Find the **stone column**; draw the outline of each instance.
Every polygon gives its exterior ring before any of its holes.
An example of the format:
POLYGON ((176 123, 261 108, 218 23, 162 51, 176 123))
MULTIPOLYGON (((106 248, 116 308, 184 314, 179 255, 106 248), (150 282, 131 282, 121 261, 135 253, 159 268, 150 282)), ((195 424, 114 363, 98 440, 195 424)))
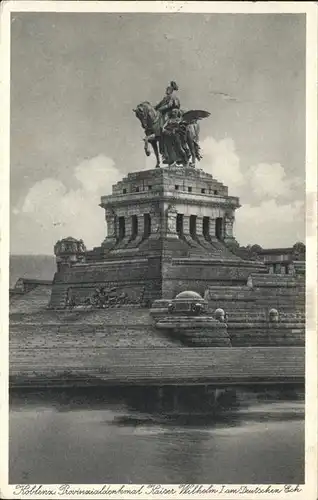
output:
POLYGON ((196 219, 196 234, 201 237, 202 235, 203 237, 203 217, 201 216, 197 216, 196 219))
POLYGON ((107 234, 105 239, 102 244, 103 247, 108 246, 112 246, 116 243, 117 235, 117 229, 118 231, 117 224, 117 219, 116 214, 113 209, 109 208, 110 209, 105 209, 105 217, 107 228, 107 234))
POLYGON ((233 238, 233 221, 228 221, 230 220, 226 219, 225 224, 225 237, 233 238))
POLYGON ((131 238, 132 236, 132 220, 131 216, 125 216, 125 239, 126 237, 131 238))
POLYGON ((112 210, 105 210, 105 218, 107 226, 107 238, 116 238, 116 215, 114 211, 112 210))
POLYGON ((234 240, 233 231, 234 219, 235 221, 234 214, 231 212, 225 214, 224 223, 224 242, 226 243, 230 242, 234 240))
POLYGON ((225 232, 224 237, 227 238, 233 238, 233 232, 234 216, 226 216, 225 219, 225 232))
POLYGON ((188 215, 184 215, 183 220, 183 234, 185 235, 189 235, 190 233, 190 216, 188 215))
POLYGON ((295 267, 293 262, 291 262, 288 267, 288 274, 293 275, 295 274, 295 267))
POLYGON ((170 238, 178 238, 178 234, 177 233, 176 228, 177 210, 174 205, 169 205, 166 210, 165 212, 166 232, 167 236, 170 238))
POLYGON ((210 218, 209 231, 210 238, 215 240, 216 238, 216 221, 214 217, 214 219, 210 218))
POLYGON ((143 238, 144 234, 144 214, 137 214, 138 224, 138 233, 137 238, 143 238))
POLYGON ((161 215, 159 210, 160 209, 156 207, 151 209, 150 213, 151 221, 151 233, 149 237, 151 239, 155 239, 160 237, 162 231, 162 227, 161 215))

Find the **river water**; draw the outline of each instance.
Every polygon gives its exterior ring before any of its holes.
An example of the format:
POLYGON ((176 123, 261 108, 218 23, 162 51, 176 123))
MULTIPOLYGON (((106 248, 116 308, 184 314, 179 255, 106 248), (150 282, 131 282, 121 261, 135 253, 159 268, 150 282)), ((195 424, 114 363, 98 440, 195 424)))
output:
POLYGON ((298 399, 292 400, 273 399, 267 400, 250 399, 232 413, 217 421, 198 422, 192 421, 191 425, 182 425, 175 422, 168 425, 148 422, 132 423, 127 419, 119 424, 116 419, 122 416, 126 417, 132 415, 123 401, 114 402, 112 398, 102 398, 94 393, 76 399, 69 393, 47 394, 15 392, 10 399, 10 444, 10 484, 33 483, 47 484, 66 483, 209 483, 241 484, 246 483, 281 483, 300 484, 304 482, 304 402, 298 399))

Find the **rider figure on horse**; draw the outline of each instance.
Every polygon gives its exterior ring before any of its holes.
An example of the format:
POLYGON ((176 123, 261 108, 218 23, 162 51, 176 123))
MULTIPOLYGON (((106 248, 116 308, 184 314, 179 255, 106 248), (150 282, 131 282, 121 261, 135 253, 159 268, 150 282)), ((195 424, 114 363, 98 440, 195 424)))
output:
POLYGON ((154 107, 160 114, 161 121, 160 125, 162 130, 163 135, 160 142, 160 151, 163 157, 163 162, 171 165, 187 162, 187 152, 184 147, 183 141, 179 130, 182 114, 180 107, 180 101, 176 93, 178 90, 178 85, 172 80, 166 89, 166 96, 154 107))
POLYGON ((162 100, 155 106, 155 110, 159 111, 161 116, 162 121, 161 126, 163 127, 166 120, 170 115, 171 111, 174 109, 180 109, 180 101, 176 94, 178 87, 175 81, 171 81, 166 90, 166 94, 162 100))
POLYGON ((144 149, 147 156, 150 156, 149 145, 150 143, 157 159, 156 168, 160 167, 160 153, 164 164, 171 166, 180 165, 194 167, 196 161, 201 159, 199 140, 199 125, 198 121, 209 116, 210 112, 199 110, 195 110, 185 111, 180 109, 180 101, 177 95, 178 87, 175 81, 171 81, 166 90, 166 94, 162 100, 154 107, 147 101, 140 103, 133 111, 140 122, 145 132, 144 143, 144 149))

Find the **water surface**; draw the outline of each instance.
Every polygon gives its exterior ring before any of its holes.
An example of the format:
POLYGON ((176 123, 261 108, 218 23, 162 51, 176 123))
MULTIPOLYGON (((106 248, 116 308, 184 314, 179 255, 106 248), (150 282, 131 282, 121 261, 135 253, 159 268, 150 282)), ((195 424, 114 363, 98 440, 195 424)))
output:
POLYGON ((10 421, 10 483, 199 483, 302 483, 304 479, 304 421, 303 402, 298 400, 290 401, 274 400, 250 401, 219 421, 213 420, 198 424, 194 421, 191 425, 144 423, 130 426, 129 421, 120 425, 115 424, 119 416, 128 416, 132 414, 123 401, 115 402, 110 398, 95 395, 73 398, 66 394, 56 399, 52 394, 42 397, 38 394, 15 393, 11 398, 10 421))

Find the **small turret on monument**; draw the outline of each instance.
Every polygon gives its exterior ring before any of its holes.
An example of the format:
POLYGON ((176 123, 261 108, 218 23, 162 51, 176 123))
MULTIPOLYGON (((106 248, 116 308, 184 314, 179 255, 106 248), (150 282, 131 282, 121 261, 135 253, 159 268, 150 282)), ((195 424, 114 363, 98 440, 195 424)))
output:
POLYGON ((57 271, 60 272, 69 268, 77 263, 81 263, 85 262, 86 248, 82 239, 78 240, 72 237, 67 237, 60 240, 55 244, 54 249, 54 253, 56 257, 57 271))

